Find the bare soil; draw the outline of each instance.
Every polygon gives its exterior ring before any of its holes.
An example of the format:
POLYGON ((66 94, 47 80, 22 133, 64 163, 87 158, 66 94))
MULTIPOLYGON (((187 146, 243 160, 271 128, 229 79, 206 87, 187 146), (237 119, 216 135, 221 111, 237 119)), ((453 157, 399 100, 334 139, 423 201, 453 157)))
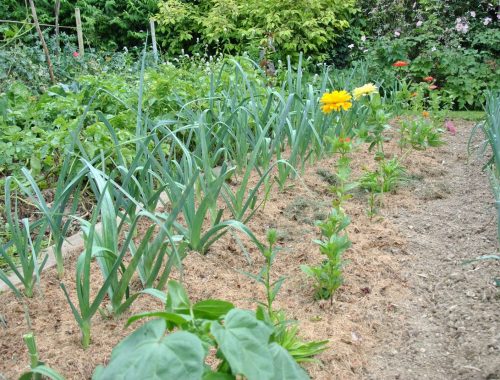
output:
MULTIPOLYGON (((446 135, 447 144, 440 148, 412 153, 404 159, 412 179, 394 194, 386 194, 380 214, 372 219, 367 216, 367 196, 359 190, 345 207, 352 221, 349 231, 353 246, 346 254, 345 282, 332 301, 314 301, 312 284, 300 270, 300 264, 317 264, 322 258, 313 240, 320 236, 314 221, 326 217, 333 197, 329 191, 328 174, 333 172, 334 159, 323 160, 311 166, 283 192, 273 191, 265 207, 256 214, 249 226, 262 241, 268 228, 277 228, 280 238, 280 250, 274 268, 274 275, 287 277, 275 306, 286 311, 289 317, 299 320, 303 339, 330 340, 329 349, 317 357, 319 362, 305 365, 313 379, 500 379, 500 293, 493 280, 500 275, 499 262, 483 262, 465 265, 463 261, 496 250, 495 212, 486 177, 480 171, 481 163, 467 163, 466 145, 471 125, 459 122, 457 136, 446 135)), ((84 351, 79 344, 80 332, 62 292, 54 270, 49 270, 42 279, 42 293, 26 303, 32 330, 35 334, 42 360, 69 379, 89 379, 95 366, 108 360, 112 347, 136 327, 124 328, 127 317, 138 312, 161 309, 162 305, 150 297, 139 298, 125 315, 115 318, 98 315, 93 318, 91 347, 84 351)), ((255 299, 263 299, 262 289, 243 275, 242 271, 257 273, 263 263, 257 251, 248 241, 240 237, 253 262, 249 264, 233 234, 229 232, 213 246, 205 257, 192 252, 184 261, 184 281, 192 299, 221 298, 234 302, 239 307, 255 309, 255 299)), ((21 336, 30 330, 25 317, 25 308, 10 294, 1 294, 0 299, 0 357, 0 379, 15 379, 28 368, 28 356, 21 336)), ((374 167, 373 155, 363 145, 353 154, 354 178, 360 175, 365 167, 374 167)), ((68 260, 64 282, 74 296, 74 258, 68 260)), ((395 142, 390 142, 388 152, 400 153, 395 142)))

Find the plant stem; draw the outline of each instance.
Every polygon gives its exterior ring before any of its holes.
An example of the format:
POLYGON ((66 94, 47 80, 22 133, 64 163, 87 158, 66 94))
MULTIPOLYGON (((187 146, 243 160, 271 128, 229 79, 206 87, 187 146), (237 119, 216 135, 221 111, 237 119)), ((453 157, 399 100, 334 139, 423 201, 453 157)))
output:
POLYGON ((80 326, 82 334, 82 347, 85 349, 89 347, 90 343, 90 321, 86 320, 84 320, 80 326))
MULTIPOLYGON (((28 351, 30 359, 30 366, 32 369, 36 368, 39 364, 39 356, 34 335, 32 333, 28 333, 28 334, 23 335, 23 339, 28 349, 28 351)), ((41 379, 41 375, 39 374, 34 374, 32 378, 35 380, 41 379)))

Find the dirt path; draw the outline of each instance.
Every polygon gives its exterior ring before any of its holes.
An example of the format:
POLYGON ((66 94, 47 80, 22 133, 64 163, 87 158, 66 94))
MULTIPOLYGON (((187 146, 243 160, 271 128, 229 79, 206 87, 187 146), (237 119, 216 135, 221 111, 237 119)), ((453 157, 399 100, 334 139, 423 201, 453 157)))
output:
POLYGON ((428 169, 421 167, 424 178, 415 186, 416 204, 410 209, 391 210, 387 217, 407 240, 407 246, 399 258, 411 295, 404 303, 398 306, 399 312, 388 322, 393 333, 379 343, 372 361, 368 368, 367 378, 374 379, 500 379, 500 289, 495 286, 494 278, 500 278, 500 266, 498 262, 483 262, 465 266, 462 261, 493 252, 496 246, 496 223, 492 197, 487 178, 481 171, 481 163, 467 163, 467 143, 471 128, 470 124, 459 124, 457 135, 448 137, 448 144, 438 150, 426 152, 429 159, 428 169))

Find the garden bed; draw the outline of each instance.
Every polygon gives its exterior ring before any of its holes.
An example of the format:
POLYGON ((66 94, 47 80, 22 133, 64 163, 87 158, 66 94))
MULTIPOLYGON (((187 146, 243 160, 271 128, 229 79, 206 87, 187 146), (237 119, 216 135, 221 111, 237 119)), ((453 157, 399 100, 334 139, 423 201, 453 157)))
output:
MULTIPOLYGON (((499 353, 498 337, 489 350, 498 328, 498 291, 490 284, 499 267, 494 262, 462 267, 461 261, 493 250, 495 246, 494 210, 488 206, 489 189, 480 171, 480 164, 468 168, 466 146, 471 126, 461 123, 458 134, 447 138, 448 144, 440 148, 411 153, 403 163, 408 169, 412 179, 395 193, 384 195, 384 205, 379 214, 371 219, 367 216, 367 196, 359 190, 344 207, 352 222, 348 229, 353 245, 346 253, 345 282, 331 301, 315 301, 312 285, 300 269, 301 264, 316 264, 322 260, 317 245, 311 241, 320 235, 314 221, 326 216, 331 206, 332 195, 329 191, 328 173, 333 171, 334 159, 322 160, 307 168, 300 180, 292 181, 284 192, 273 190, 267 203, 248 224, 261 241, 269 228, 277 228, 280 248, 273 270, 273 276, 287 276, 275 306, 285 310, 290 318, 300 320, 301 335, 307 339, 330 339, 329 348, 317 357, 318 362, 305 365, 313 379, 382 378, 399 374, 403 378, 413 378, 407 370, 414 370, 415 378, 423 374, 432 375, 431 364, 439 364, 443 371, 456 362, 462 364, 453 378, 486 378, 477 376, 499 373, 494 363, 499 353), (465 331, 448 326, 443 313, 450 307, 457 320, 484 321, 465 331), (445 355, 451 348, 430 343, 455 342, 457 331, 467 338, 455 344, 456 351, 445 355), (426 366, 417 368, 418 361, 429 356, 442 358, 437 362, 428 360, 426 366), (431 305, 436 311, 432 325, 424 311, 431 305), (444 336, 439 342, 426 332, 431 327, 444 336), (468 207, 456 218, 457 207, 464 204, 468 207), (462 239, 458 234, 466 221, 462 239), (476 344, 464 345, 473 338, 476 344), (446 240, 446 230, 452 237, 446 240)), ((92 343, 86 351, 81 348, 79 330, 59 285, 55 270, 51 269, 42 277, 42 294, 27 300, 30 318, 42 360, 69 379, 90 378, 95 367, 108 361, 112 347, 136 327, 124 328, 128 316, 136 313, 162 309, 159 302, 147 296, 140 297, 119 320, 96 314, 92 327, 92 343)), ((251 244, 246 245, 254 264, 249 265, 232 234, 228 233, 211 247, 206 257, 192 252, 184 261, 183 280, 193 300, 219 298, 234 302, 238 307, 255 309, 254 300, 264 298, 260 288, 241 272, 257 273, 261 266, 261 256, 251 244)), ((0 312, 5 325, 0 327, 0 375, 13 380, 28 368, 29 360, 21 336, 29 330, 24 317, 25 309, 11 293, 1 294, 0 312)), ((353 154, 354 179, 360 176, 364 166, 373 164, 373 154, 366 152, 366 146, 360 146, 353 154)), ((74 256, 66 261, 65 283, 70 294, 74 294, 74 256)), ((400 153, 394 141, 387 145, 387 153, 400 153)), ((96 276, 94 286, 101 280, 96 276)))

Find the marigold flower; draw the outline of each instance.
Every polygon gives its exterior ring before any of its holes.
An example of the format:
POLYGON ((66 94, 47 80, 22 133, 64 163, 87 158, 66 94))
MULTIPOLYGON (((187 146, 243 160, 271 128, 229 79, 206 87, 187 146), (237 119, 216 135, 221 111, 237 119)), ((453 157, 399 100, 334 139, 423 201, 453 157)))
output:
POLYGON ((371 82, 360 87, 354 89, 353 92, 354 99, 357 100, 364 96, 369 95, 378 91, 378 88, 373 84, 371 82))
POLYGON ((351 95, 345 90, 339 91, 334 91, 330 93, 324 93, 319 102, 322 103, 321 110, 326 114, 330 113, 333 111, 347 110, 352 107, 351 99, 352 99, 351 95))
POLYGON ((431 114, 427 111, 423 111, 422 114, 422 116, 428 118, 430 115, 431 114))
POLYGON ((391 66, 398 67, 404 67, 409 65, 409 63, 405 61, 399 60, 392 64, 394 65, 391 66))
POLYGON ((428 90, 433 90, 438 88, 439 87, 435 85, 433 84, 428 87, 430 89, 428 90))
POLYGON ((425 77, 422 79, 426 82, 431 83, 431 82, 435 80, 434 79, 432 76, 428 76, 426 77, 425 77))

